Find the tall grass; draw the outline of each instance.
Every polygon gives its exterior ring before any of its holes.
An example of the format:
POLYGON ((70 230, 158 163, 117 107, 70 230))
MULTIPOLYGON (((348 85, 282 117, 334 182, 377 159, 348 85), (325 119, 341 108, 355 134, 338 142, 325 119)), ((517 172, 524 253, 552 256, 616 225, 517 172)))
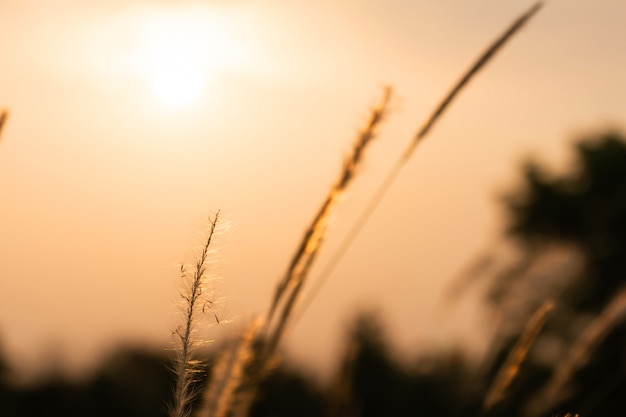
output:
POLYGON ((626 289, 622 289, 613 296, 600 313, 583 330, 563 358, 556 364, 554 373, 542 389, 537 397, 528 405, 528 409, 535 415, 542 413, 551 408, 567 395, 568 384, 573 378, 576 372, 581 369, 589 360, 596 347, 600 345, 613 328, 626 318, 626 289))
POLYGON ((0 139, 1 137, 2 131, 7 119, 8 119, 9 112, 5 109, 0 112, 0 139))
MULTIPOLYGON (((218 358, 212 370, 211 382, 206 391, 201 406, 197 414, 201 416, 222 417, 232 414, 232 410, 239 410, 243 407, 247 408, 247 401, 243 394, 243 389, 248 383, 248 369, 254 357, 254 343, 261 328, 260 319, 251 321, 244 332, 236 339, 231 341, 218 358)), ((248 396, 252 394, 251 390, 247 390, 248 396)))
POLYGON ((446 94, 430 115, 423 122, 398 159, 374 193, 372 197, 359 216, 333 256, 321 274, 309 298, 305 302, 305 306, 310 303, 363 228, 403 168, 415 151, 419 144, 421 144, 459 94, 496 54, 543 6, 543 2, 539 1, 518 17, 476 60, 446 94))
POLYGON ((520 337, 501 367, 485 397, 483 407, 486 411, 498 403, 505 397, 507 389, 518 374, 521 366, 527 356, 530 349, 546 322, 548 314, 554 309, 554 302, 548 299, 534 314, 528 322, 520 337))
MULTIPOLYGON (((385 120, 392 91, 387 86, 379 103, 371 112, 366 124, 359 132, 334 184, 315 213, 283 276, 278 282, 267 313, 263 318, 252 322, 242 336, 236 339, 222 355, 214 366, 211 381, 204 396, 203 404, 199 410, 198 416, 246 416, 255 398, 258 385, 271 371, 279 344, 293 319, 295 308, 302 295, 303 288, 308 281, 311 269, 322 249, 329 218, 336 209, 339 198, 354 180, 364 159, 368 147, 377 136, 381 123, 385 120)), ((497 53, 542 7, 543 2, 537 2, 511 24, 478 58, 445 95, 430 116, 426 119, 383 181, 322 273, 312 291, 301 307, 305 309, 365 224, 388 189, 417 147, 427 136, 457 96, 497 53)), ((186 323, 178 334, 182 345, 177 374, 179 379, 176 391, 173 417, 187 416, 191 396, 189 392, 189 377, 193 375, 195 363, 188 358, 187 351, 191 346, 189 329, 193 327, 194 313, 198 307, 193 284, 184 299, 187 304, 186 323)), ((213 232, 213 228, 193 275, 194 281, 203 277, 206 252, 213 232)), ((533 331, 537 331, 541 326, 536 324, 533 331)), ((500 392, 506 384, 498 388, 500 392)), ((217 215, 213 223, 214 229, 217 215)))
POLYGON ((193 389, 194 383, 202 372, 202 362, 195 355, 196 340, 193 336, 200 313, 212 308, 213 301, 205 297, 207 280, 207 261, 211 244, 217 227, 219 216, 219 211, 209 222, 208 236, 203 246, 192 271, 187 271, 183 264, 180 269, 184 288, 181 295, 183 301, 182 306, 183 320, 175 332, 179 342, 175 364, 176 383, 173 402, 170 413, 171 417, 188 417, 191 413, 191 404, 197 393, 193 389))

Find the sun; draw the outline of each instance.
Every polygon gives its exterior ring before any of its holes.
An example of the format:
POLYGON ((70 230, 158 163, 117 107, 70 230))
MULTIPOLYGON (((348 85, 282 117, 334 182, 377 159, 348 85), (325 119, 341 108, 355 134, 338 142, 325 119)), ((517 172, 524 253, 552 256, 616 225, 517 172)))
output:
POLYGON ((173 57, 170 59, 162 62, 154 66, 151 81, 151 85, 154 92, 161 101, 166 104, 175 107, 185 106, 196 100, 201 94, 205 84, 205 78, 198 64, 187 58, 183 57, 173 57))
POLYGON ((161 37, 152 43, 151 52, 151 86, 157 97, 164 103, 171 106, 178 107, 190 104, 200 96, 205 84, 205 77, 203 73, 201 62, 201 50, 198 46, 198 39, 193 34, 170 29, 164 32, 161 37))
POLYGON ((129 39, 136 39, 132 55, 132 65, 158 102, 171 107, 182 107, 192 105, 208 93, 215 93, 215 88, 219 87, 219 81, 226 74, 249 67, 249 49, 241 39, 232 23, 232 17, 222 10, 195 6, 186 8, 171 7, 151 9, 137 16, 129 39))
POLYGON ((171 17, 152 20, 146 31, 146 46, 144 50, 148 51, 149 78, 152 91, 161 102, 169 106, 178 107, 189 105, 200 97, 206 84, 206 74, 209 69, 207 64, 208 48, 207 35, 198 30, 188 16, 171 17))

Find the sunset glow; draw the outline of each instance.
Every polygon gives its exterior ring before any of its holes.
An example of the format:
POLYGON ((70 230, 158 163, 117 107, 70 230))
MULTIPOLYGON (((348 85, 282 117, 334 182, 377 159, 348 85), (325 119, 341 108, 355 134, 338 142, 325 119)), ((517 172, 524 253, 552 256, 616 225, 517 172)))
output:
MULTIPOLYGON (((0 358, 26 375, 54 362, 69 369, 85 370, 119 342, 170 343, 180 273, 178 264, 192 260, 208 216, 219 210, 233 226, 215 241, 215 285, 227 303, 219 318, 237 322, 265 311, 306 223, 333 183, 349 148, 385 84, 393 86, 395 101, 352 188, 338 207, 316 267, 321 271, 330 262, 341 241, 433 107, 485 47, 521 12, 527 2, 382 1, 354 2, 227 1, 215 2, 134 0, 98 2, 28 0, 7 2, 0 16, 0 111, 8 110, 0 141, 0 358)), ((482 325, 478 297, 468 300, 447 323, 439 322, 437 301, 450 280, 481 248, 493 246, 504 221, 497 197, 517 179, 521 159, 535 152, 551 166, 566 163, 570 141, 588 128, 626 125, 626 55, 618 53, 626 36, 624 0, 600 2, 551 2, 464 91, 407 166, 302 319, 285 340, 285 349, 321 373, 330 370, 349 320, 361 306, 380 308, 401 351, 447 345, 457 339, 478 347, 482 325)), ((206 339, 225 340, 210 333, 206 339)))

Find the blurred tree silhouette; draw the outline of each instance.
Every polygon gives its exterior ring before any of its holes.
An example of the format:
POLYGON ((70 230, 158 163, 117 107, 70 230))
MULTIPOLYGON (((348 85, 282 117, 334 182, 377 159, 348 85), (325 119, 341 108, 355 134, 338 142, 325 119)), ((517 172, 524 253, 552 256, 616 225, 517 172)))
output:
MULTIPOLYGON (((12 384, 10 372, 0 355, 0 417, 56 416, 69 417, 87 416, 100 417, 168 417, 168 407, 174 391, 174 374, 172 370, 172 358, 163 354, 135 348, 120 348, 100 364, 89 377, 79 380, 70 380, 56 373, 25 386, 12 384)), ((282 365, 262 383, 260 395, 251 410, 250 417, 285 417, 289 416, 318 417, 326 415, 324 393, 301 372, 286 365, 282 365)), ((198 393, 205 383, 204 378, 199 378, 198 393)), ((207 357, 213 356, 207 352, 207 357)))
POLYGON ((587 138, 576 145, 577 165, 573 170, 562 175, 551 178, 535 163, 528 163, 524 169, 525 189, 520 198, 509 197, 506 201, 510 217, 509 234, 528 245, 559 243, 574 246, 584 257, 584 273, 580 276, 584 281, 568 299, 568 303, 578 311, 598 312, 623 285, 626 269, 625 249, 626 245, 626 145, 623 138, 614 132, 595 137, 587 138))
POLYGON ((401 363, 393 358, 382 328, 375 314, 367 313, 357 317, 348 337, 347 351, 338 374, 330 388, 331 416, 360 416, 367 417, 390 416, 413 416, 417 414, 431 416, 465 416, 475 414, 480 410, 481 383, 477 383, 469 377, 472 373, 460 355, 439 354, 420 358, 416 363, 409 365, 401 363))
MULTIPOLYGON (((519 329, 528 317, 528 313, 546 298, 555 298, 557 308, 510 391, 509 402, 498 409, 510 415, 549 415, 554 412, 572 410, 586 416, 606 415, 612 410, 625 410, 626 402, 619 393, 625 388, 626 366, 626 330, 623 319, 626 309, 626 297, 623 291, 626 280, 626 144, 623 136, 614 131, 584 138, 574 146, 576 162, 569 170, 559 175, 551 174, 536 162, 530 161, 523 167, 523 186, 503 199, 509 220, 507 235, 521 250, 519 259, 496 272, 489 296, 490 303, 504 318, 502 328, 519 329)), ((514 341, 511 335, 503 330, 503 335, 496 343, 496 360, 492 365, 490 376, 494 373, 514 341)))
POLYGON ((291 416, 306 417, 321 417, 326 415, 326 399, 322 390, 318 387, 300 371, 284 364, 266 378, 260 386, 260 391, 250 411, 249 417, 287 417, 291 416))
POLYGON ((121 349, 104 361, 91 377, 81 380, 70 380, 58 374, 48 376, 37 382, 24 386, 14 386, 8 381, 0 381, 0 414, 4 417, 54 416, 72 417, 85 416, 154 417, 167 416, 166 402, 171 396, 173 388, 173 378, 167 366, 169 360, 165 356, 138 349, 121 349))

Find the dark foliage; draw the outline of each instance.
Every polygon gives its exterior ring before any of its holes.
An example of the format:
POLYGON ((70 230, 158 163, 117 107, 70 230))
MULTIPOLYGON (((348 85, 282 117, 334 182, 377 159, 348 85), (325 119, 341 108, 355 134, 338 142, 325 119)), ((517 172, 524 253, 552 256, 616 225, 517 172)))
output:
POLYGON ((59 376, 51 376, 30 386, 24 387, 12 387, 6 382, 0 390, 0 415, 8 417, 51 416, 73 417, 84 416, 117 416, 121 417, 166 416, 166 401, 170 398, 173 387, 171 374, 166 367, 167 361, 166 357, 132 349, 120 351, 105 361, 92 377, 82 381, 71 381, 59 376))
POLYGON ((322 391, 300 372, 284 366, 272 373, 260 386, 260 391, 250 411, 250 417, 287 417, 291 416, 308 417, 320 417, 326 415, 326 401, 322 391))
POLYGON ((432 416, 446 416, 450 417, 476 414, 480 407, 480 396, 482 384, 470 378, 471 372, 460 355, 442 355, 422 357, 415 364, 409 365, 394 359, 383 334, 382 328, 375 315, 367 314, 358 317, 350 334, 347 352, 340 372, 331 391, 331 396, 334 400, 332 416, 361 416, 365 417, 392 416, 413 416, 417 414, 432 416))
MULTIPOLYGON (((531 264, 555 248, 566 248, 576 255, 576 261, 583 265, 572 275, 566 268, 528 272, 529 268, 522 266, 497 275, 491 294, 491 304, 496 309, 502 308, 507 297, 537 303, 541 297, 553 297, 557 304, 557 308, 514 386, 506 410, 507 415, 519 415, 524 410, 531 415, 550 415, 571 410, 586 416, 607 415, 609 410, 626 410, 626 402, 620 392, 624 388, 626 379, 626 328, 620 315, 606 323, 606 332, 597 336, 588 359, 579 361, 572 371, 571 378, 556 395, 539 401, 543 385, 554 377, 556 368, 563 367, 563 360, 572 354, 572 348, 587 330, 609 305, 616 305, 616 299, 625 288, 626 278, 626 142, 623 136, 614 132, 584 138, 574 146, 576 163, 568 170, 559 174, 552 174, 535 162, 529 162, 524 166, 522 187, 504 199, 509 220, 508 235, 525 250, 524 266, 531 264), (533 287, 561 279, 568 284, 561 290, 548 295, 537 291, 533 287), (542 355, 541 347, 549 344, 556 349, 553 362, 538 360, 542 355), (532 283, 526 287, 518 285, 522 278, 532 283), (537 404, 544 403, 542 407, 528 408, 531 401, 537 404)), ((500 359, 504 357, 513 342, 509 337, 498 347, 500 359)), ((491 372, 492 376, 500 362, 496 361, 491 372)), ((523 316, 511 319, 524 320, 523 316)))
MULTIPOLYGON (((102 363, 89 378, 81 381, 72 381, 60 376, 51 376, 29 386, 12 386, 7 379, 0 379, 0 416, 5 417, 55 416, 64 417, 160 417, 167 417, 174 387, 174 377, 171 359, 166 355, 135 349, 121 349, 102 363)), ((323 394, 301 373, 282 367, 263 382, 258 399, 252 408, 251 417, 284 417, 289 416, 316 417, 325 415, 325 400, 323 394)), ((199 382, 198 389, 203 387, 199 382)))
POLYGON ((577 164, 570 171, 558 176, 548 176, 537 163, 528 163, 524 170, 524 190, 506 199, 510 222, 509 232, 513 237, 530 245, 550 243, 561 243, 576 246, 584 256, 586 269, 583 282, 568 303, 578 310, 599 311, 623 284, 626 274, 626 155, 626 144, 623 137, 616 133, 609 133, 584 139, 576 145, 577 164))

